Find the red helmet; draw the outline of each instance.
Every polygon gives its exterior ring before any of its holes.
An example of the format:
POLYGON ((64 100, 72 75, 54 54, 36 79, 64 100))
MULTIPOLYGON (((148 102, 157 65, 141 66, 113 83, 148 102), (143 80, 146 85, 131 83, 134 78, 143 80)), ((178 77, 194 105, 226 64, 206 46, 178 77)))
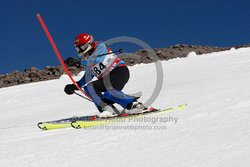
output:
POLYGON ((79 55, 82 56, 88 55, 87 53, 91 51, 95 47, 95 43, 92 35, 88 34, 79 34, 75 39, 74 45, 79 55))

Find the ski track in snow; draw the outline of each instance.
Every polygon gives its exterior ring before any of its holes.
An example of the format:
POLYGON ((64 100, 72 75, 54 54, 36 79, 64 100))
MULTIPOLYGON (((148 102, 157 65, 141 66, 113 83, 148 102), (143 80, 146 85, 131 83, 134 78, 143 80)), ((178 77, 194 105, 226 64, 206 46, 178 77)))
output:
MULTIPOLYGON (((164 70, 164 83, 160 94, 152 105, 157 108, 166 108, 185 103, 189 104, 186 110, 163 114, 159 117, 174 117, 178 118, 177 124, 165 123, 167 130, 90 130, 60 129, 62 130, 42 131, 35 125, 41 121, 45 121, 83 115, 97 114, 97 112, 93 104, 74 95, 70 96, 65 95, 63 91, 65 85, 71 81, 64 74, 60 79, 0 89, 0 166, 88 166, 174 166, 221 167, 228 166, 246 167, 250 162, 250 108, 250 47, 198 56, 192 53, 186 58, 179 58, 161 62, 164 70)), ((131 94, 141 91, 143 95, 142 101, 147 100, 153 92, 156 80, 156 70, 154 64, 143 64, 130 67, 131 78, 124 91, 131 94)), ((135 126, 152 125, 148 122, 120 122, 111 124, 115 126, 131 125, 135 126)), ((81 75, 74 77, 78 80, 81 75)))

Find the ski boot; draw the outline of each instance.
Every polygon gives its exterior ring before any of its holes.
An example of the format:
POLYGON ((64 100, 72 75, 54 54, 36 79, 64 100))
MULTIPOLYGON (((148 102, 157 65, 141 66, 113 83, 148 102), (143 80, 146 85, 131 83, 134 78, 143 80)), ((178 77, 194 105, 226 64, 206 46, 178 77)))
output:
POLYGON ((141 102, 135 101, 131 103, 130 103, 125 111, 127 114, 139 114, 145 112, 147 109, 141 102))
POLYGON ((98 110, 101 112, 101 113, 97 115, 98 117, 103 118, 115 117, 119 115, 116 113, 120 113, 119 112, 114 105, 110 104, 112 105, 108 105, 98 110))

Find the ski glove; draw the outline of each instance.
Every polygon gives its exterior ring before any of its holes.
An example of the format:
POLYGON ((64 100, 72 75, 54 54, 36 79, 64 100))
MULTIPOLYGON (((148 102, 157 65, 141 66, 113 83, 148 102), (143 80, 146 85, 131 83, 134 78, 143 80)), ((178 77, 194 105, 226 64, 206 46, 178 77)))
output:
POLYGON ((73 84, 69 84, 65 86, 64 91, 66 94, 71 95, 74 93, 76 92, 74 91, 79 89, 73 84))

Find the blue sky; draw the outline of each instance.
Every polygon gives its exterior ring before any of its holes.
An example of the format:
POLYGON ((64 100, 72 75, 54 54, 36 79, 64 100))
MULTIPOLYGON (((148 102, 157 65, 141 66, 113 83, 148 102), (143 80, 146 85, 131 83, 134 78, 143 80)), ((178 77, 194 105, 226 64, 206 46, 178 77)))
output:
MULTIPOLYGON (((250 13, 250 3, 246 0, 235 1, 229 0, 212 0, 208 1, 188 0, 146 0, 128 0, 124 1, 110 0, 101 1, 101 0, 90 1, 78 0, 46 0, 42 1, 34 0, 1 0, 0 11, 1 24, 0 29, 0 34, 1 38, 0 43, 1 50, 0 73, 8 73, 16 70, 23 71, 25 68, 33 66, 43 69, 47 65, 60 65, 36 17, 37 12, 41 14, 57 45, 60 52, 64 58, 77 56, 73 44, 74 39, 77 34, 84 32, 93 34, 96 40, 107 40, 114 37, 125 36, 131 36, 143 40, 152 47, 157 48, 165 47, 181 43, 197 45, 222 46, 232 46, 250 43, 250 23, 249 19, 250 13)), ((128 52, 132 52, 140 48, 127 43, 122 43, 118 45, 128 52)))

